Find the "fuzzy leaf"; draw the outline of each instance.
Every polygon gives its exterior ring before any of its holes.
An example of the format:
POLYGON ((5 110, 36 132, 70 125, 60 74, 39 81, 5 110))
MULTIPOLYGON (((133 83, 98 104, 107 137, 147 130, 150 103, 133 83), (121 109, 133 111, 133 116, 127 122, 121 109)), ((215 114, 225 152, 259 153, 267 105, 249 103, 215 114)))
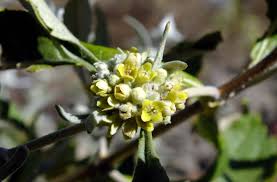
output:
POLYGON ((188 68, 185 71, 193 75, 197 75, 201 69, 203 56, 207 53, 214 50, 217 46, 222 40, 222 38, 220 32, 215 32, 206 35, 194 42, 184 41, 178 44, 167 52, 164 56, 164 60, 167 61, 179 59, 186 62, 188 64, 188 68))
POLYGON ((266 0, 267 4, 267 17, 269 18, 270 22, 268 29, 264 35, 260 38, 258 40, 253 47, 250 55, 251 59, 251 61, 249 64, 249 68, 253 67, 255 65, 261 61, 273 51, 277 46, 277 7, 277 1, 275 0, 266 0))
POLYGON ((57 111, 61 118, 65 120, 66 121, 77 124, 77 123, 81 123, 82 122, 81 119, 74 115, 66 111, 65 110, 62 106, 58 105, 55 106, 55 107, 57 111))
POLYGON ((250 55, 252 60, 250 65, 248 66, 251 67, 257 64, 258 63, 271 53, 277 46, 277 34, 273 35, 275 36, 271 36, 264 39, 256 43, 254 47, 252 48, 251 55, 250 55))
POLYGON ((158 51, 157 51, 153 65, 153 69, 155 69, 161 66, 162 60, 163 60, 164 52, 166 44, 167 37, 170 29, 170 22, 167 22, 166 27, 165 25, 165 29, 163 33, 162 40, 159 47, 158 51))
POLYGON ((66 48, 62 45, 57 42, 58 41, 47 39, 49 38, 43 37, 39 37, 38 40, 38 49, 41 54, 45 60, 46 60, 51 64, 74 64, 77 66, 82 66, 86 68, 90 71, 94 70, 94 69, 93 65, 92 65, 81 58, 77 56, 72 53, 66 48))
POLYGON ((134 174, 133 181, 134 182, 150 181, 169 182, 169 179, 164 168, 162 167, 155 151, 151 132, 147 132, 143 130, 142 129, 139 141, 138 152, 138 158, 137 163, 134 174))
POLYGON ((184 62, 180 61, 176 60, 177 61, 172 61, 164 63, 163 62, 162 68, 166 69, 167 70, 173 71, 180 70, 184 70, 189 66, 184 62))

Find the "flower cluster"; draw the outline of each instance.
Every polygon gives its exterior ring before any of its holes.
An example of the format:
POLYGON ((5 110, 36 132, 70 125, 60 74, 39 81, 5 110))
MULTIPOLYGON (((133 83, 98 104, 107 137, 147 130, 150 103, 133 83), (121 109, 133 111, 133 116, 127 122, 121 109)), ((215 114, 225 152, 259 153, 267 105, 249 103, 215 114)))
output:
POLYGON ((146 53, 139 53, 135 51, 119 54, 115 59, 107 63, 96 63, 95 67, 99 70, 94 76, 94 80, 89 88, 95 96, 96 100, 96 111, 94 111, 95 118, 97 118, 98 124, 109 126, 109 135, 114 135, 118 129, 122 127, 123 135, 127 138, 132 138, 136 134, 138 127, 140 127, 148 131, 153 131, 155 123, 170 123, 171 117, 177 110, 184 109, 186 100, 188 96, 184 90, 184 86, 178 78, 178 74, 171 70, 167 70, 161 66, 154 67, 154 61, 148 57, 146 53))

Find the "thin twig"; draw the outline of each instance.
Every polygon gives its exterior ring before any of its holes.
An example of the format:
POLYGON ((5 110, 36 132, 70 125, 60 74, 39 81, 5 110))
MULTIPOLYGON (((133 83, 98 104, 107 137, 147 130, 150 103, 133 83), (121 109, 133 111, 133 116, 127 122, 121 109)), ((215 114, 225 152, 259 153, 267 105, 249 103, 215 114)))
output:
POLYGON ((63 129, 57 131, 44 136, 30 141, 28 143, 24 144, 30 151, 34 151, 46 146, 53 143, 57 142, 61 140, 69 137, 81 132, 86 131, 85 125, 82 123, 78 124, 76 124, 63 129))

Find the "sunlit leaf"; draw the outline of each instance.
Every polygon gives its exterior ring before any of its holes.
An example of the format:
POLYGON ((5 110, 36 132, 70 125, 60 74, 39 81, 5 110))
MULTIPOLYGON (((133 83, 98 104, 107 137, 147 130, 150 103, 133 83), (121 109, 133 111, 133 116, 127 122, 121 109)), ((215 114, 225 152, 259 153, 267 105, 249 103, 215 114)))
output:
POLYGON ((81 66, 86 68, 90 71, 92 71, 94 70, 94 66, 81 58, 77 56, 72 53, 66 48, 65 47, 54 40, 51 40, 45 37, 39 37, 38 40, 38 49, 41 54, 45 60, 49 62, 51 64, 73 64, 77 66, 81 66))
POLYGON ((248 161, 265 159, 271 157, 277 153, 277 138, 269 137, 267 131, 266 127, 258 116, 252 115, 247 115, 242 117, 237 121, 236 121, 227 129, 221 133, 221 141, 224 148, 228 154, 229 157, 234 160, 248 160, 248 161))
POLYGON ((246 114, 236 121, 233 122, 230 126, 219 133, 219 150, 218 157, 214 164, 198 182, 204 182, 208 181, 215 182, 221 181, 226 182, 232 181, 237 182, 242 182, 247 181, 256 182, 265 181, 274 182, 275 170, 277 159, 277 139, 268 135, 266 127, 257 115, 250 114, 246 114))
POLYGON ((251 61, 249 64, 249 68, 252 67, 261 61, 273 51, 277 46, 277 8, 277 4, 276 0, 266 0, 267 4, 267 17, 269 18, 270 22, 270 24, 265 34, 256 42, 251 51, 250 58, 251 56, 251 61))
POLYGON ((81 43, 94 54, 99 60, 104 61, 110 60, 112 58, 117 54, 121 53, 120 52, 119 50, 112 48, 105 47, 103 46, 95 45, 87 43, 83 43, 85 42, 81 43))

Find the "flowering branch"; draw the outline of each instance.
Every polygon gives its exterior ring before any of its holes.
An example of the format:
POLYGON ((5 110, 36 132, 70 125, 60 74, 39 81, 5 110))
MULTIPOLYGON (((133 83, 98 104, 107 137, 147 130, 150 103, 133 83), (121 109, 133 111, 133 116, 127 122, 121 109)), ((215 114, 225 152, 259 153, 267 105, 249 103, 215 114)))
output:
MULTIPOLYGON (((259 63, 250 69, 243 72, 228 82, 219 87, 218 88, 220 92, 220 100, 225 101, 230 98, 236 95, 241 91, 267 78, 277 70, 277 47, 272 53, 265 58, 259 63)), ((129 144, 115 152, 113 154, 102 160, 97 164, 92 164, 78 172, 72 176, 64 181, 75 181, 79 179, 83 179, 87 176, 94 176, 96 173, 103 172, 101 173, 111 170, 116 163, 125 159, 131 155, 136 151, 137 145, 137 139, 129 144)), ((194 115, 202 112, 208 103, 201 103, 198 101, 172 116, 172 123, 169 125, 161 125, 157 126, 153 132, 153 137, 156 137, 166 132, 175 127, 194 115)))
MULTIPOLYGON (((245 71, 230 81, 224 84, 218 88, 220 92, 220 98, 225 101, 229 98, 235 96, 241 91, 267 78, 277 70, 277 48, 273 52, 262 61, 255 66, 250 69, 245 71)), ((135 152, 137 145, 137 140, 135 140, 121 149, 120 149, 113 154, 102 160, 97 164, 92 164, 88 166, 88 167, 77 173, 70 179, 72 180, 79 179, 89 175, 92 176, 101 169, 104 171, 110 170, 118 161, 122 161, 135 152)), ((42 137, 33 140, 23 145, 27 146, 30 151, 34 151, 41 148, 81 132, 86 131, 86 126, 82 123, 76 124, 61 130, 54 132, 42 137)), ((153 136, 156 137, 166 132, 180 124, 190 117, 203 111, 206 106, 204 103, 197 102, 180 111, 172 116, 172 123, 169 125, 160 125, 156 127, 153 133, 153 136)))

